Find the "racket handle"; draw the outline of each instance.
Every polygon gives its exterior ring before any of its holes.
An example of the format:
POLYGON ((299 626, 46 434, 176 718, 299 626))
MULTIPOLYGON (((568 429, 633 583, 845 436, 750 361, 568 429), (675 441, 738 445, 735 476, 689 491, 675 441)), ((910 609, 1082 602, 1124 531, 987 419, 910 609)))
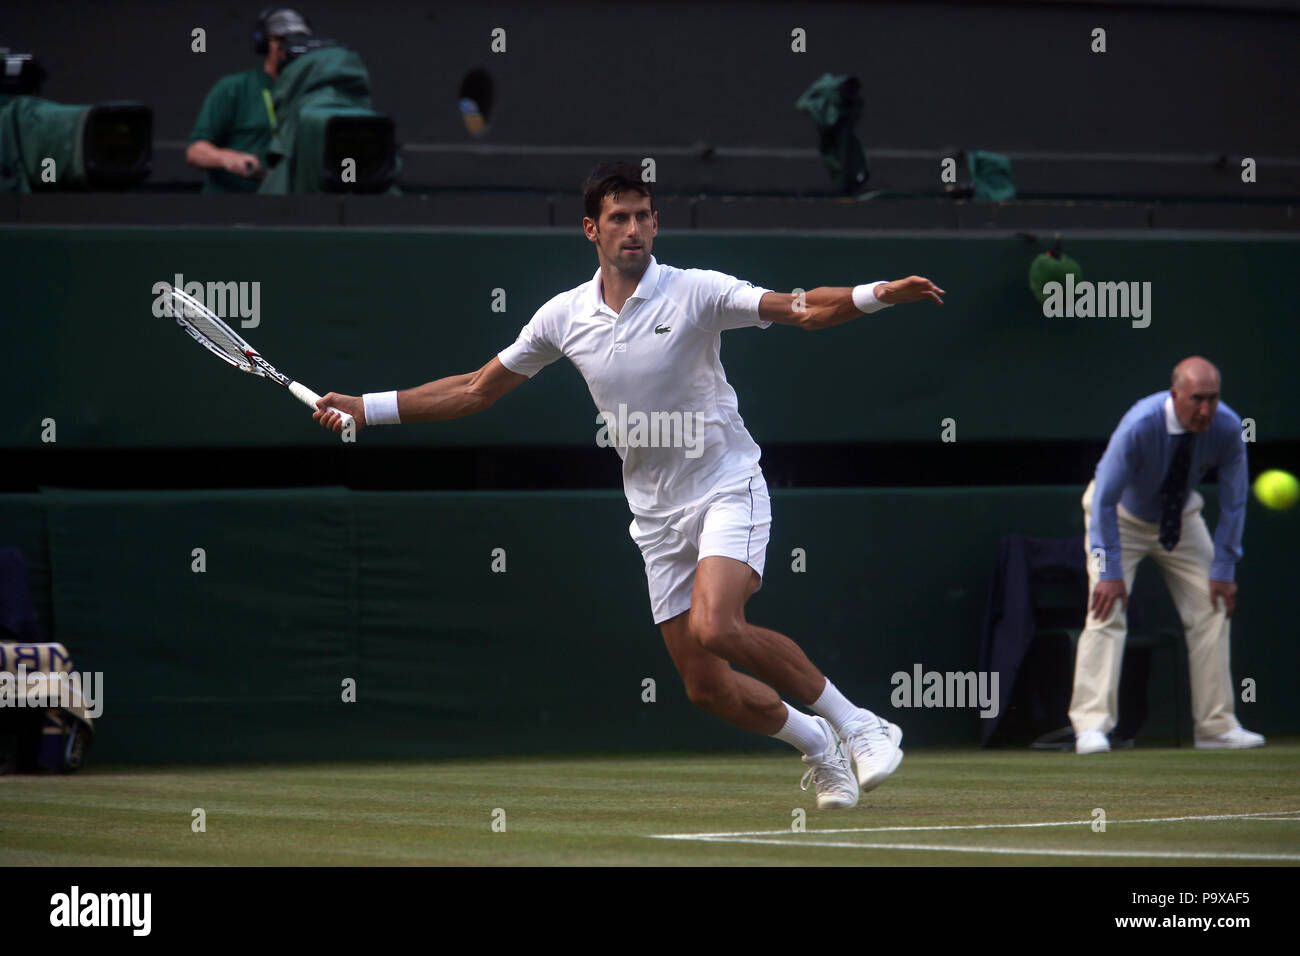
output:
MULTIPOLYGON (((289 389, 292 394, 309 407, 316 409, 321 396, 299 382, 295 381, 290 383, 289 389)), ((341 416, 343 427, 348 428, 353 422, 353 417, 349 414, 331 406, 330 410, 335 411, 341 416)))

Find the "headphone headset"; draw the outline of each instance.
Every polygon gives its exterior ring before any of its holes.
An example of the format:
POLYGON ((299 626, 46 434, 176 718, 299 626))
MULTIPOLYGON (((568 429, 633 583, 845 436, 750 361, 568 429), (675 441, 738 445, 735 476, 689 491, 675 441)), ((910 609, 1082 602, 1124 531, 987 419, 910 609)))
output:
POLYGON ((269 36, 267 32, 267 21, 275 14, 286 10, 297 13, 310 30, 311 24, 307 17, 300 12, 292 8, 282 7, 269 7, 260 12, 252 37, 254 52, 260 56, 266 56, 269 50, 269 36))

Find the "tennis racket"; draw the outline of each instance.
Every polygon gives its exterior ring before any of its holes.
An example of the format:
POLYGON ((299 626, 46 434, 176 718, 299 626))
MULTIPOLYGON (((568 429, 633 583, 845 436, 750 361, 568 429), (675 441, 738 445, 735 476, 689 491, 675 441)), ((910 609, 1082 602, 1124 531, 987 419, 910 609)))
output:
MULTIPOLYGON (((195 340, 219 358, 241 371, 269 379, 285 387, 302 402, 315 410, 320 396, 300 382, 292 380, 278 371, 222 320, 195 298, 181 290, 168 286, 170 313, 181 327, 195 340)), ((353 421, 352 415, 331 407, 341 416, 343 428, 349 428, 353 421)))

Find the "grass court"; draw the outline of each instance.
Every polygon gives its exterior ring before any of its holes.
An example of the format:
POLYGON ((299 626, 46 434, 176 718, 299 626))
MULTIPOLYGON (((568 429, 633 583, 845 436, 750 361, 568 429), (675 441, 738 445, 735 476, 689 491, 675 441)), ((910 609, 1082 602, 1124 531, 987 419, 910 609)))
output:
POLYGON ((1187 748, 1139 749, 1089 757, 1022 750, 910 750, 898 772, 851 811, 817 811, 813 792, 798 789, 802 764, 789 754, 629 756, 199 767, 98 767, 65 777, 0 777, 0 865, 127 866, 172 865, 494 865, 662 866, 689 865, 994 866, 1294 866, 1300 862, 1300 741, 1288 738, 1248 752, 1200 752, 1187 748), (206 813, 206 832, 191 831, 195 807, 206 813), (807 812, 804 833, 793 830, 800 807, 807 812), (1097 809, 1105 811, 1105 833, 1094 829, 1097 809))

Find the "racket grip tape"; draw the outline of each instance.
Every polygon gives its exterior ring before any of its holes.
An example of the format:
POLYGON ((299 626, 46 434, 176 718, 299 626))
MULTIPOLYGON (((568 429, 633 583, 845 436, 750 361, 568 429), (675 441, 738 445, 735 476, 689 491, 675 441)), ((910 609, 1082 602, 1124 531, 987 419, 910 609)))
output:
MULTIPOLYGON (((289 389, 292 394, 309 407, 316 409, 321 396, 299 382, 295 381, 290 383, 289 389)), ((331 406, 330 410, 337 412, 341 416, 343 427, 348 427, 353 421, 353 417, 349 414, 331 406)))

